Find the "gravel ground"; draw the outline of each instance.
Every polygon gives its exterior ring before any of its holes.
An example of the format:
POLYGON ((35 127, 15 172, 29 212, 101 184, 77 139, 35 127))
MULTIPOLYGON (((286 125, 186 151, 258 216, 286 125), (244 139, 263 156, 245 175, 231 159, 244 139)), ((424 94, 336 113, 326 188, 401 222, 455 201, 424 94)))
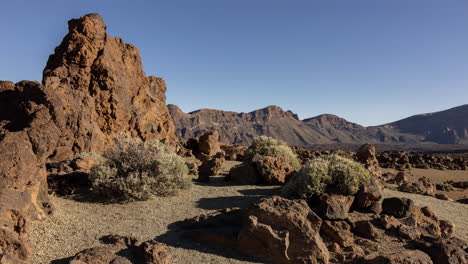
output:
MULTIPOLYGON (((176 264, 199 263, 262 263, 251 258, 241 255, 237 252, 223 249, 212 249, 179 240, 175 232, 168 230, 169 224, 215 210, 232 207, 243 207, 267 195, 271 195, 277 193, 277 187, 267 186, 234 186, 224 181, 223 177, 214 177, 210 184, 194 184, 190 190, 185 191, 174 197, 166 197, 156 198, 148 201, 125 204, 107 204, 83 202, 56 197, 51 197, 53 203, 56 207, 55 214, 45 221, 33 223, 30 239, 35 249, 35 256, 31 263, 67 263, 66 258, 74 255, 84 249, 100 245, 99 238, 111 234, 130 235, 142 240, 147 240, 159 237, 155 240, 167 243, 170 251, 172 263, 176 264)), ((233 166, 237 162, 228 162, 226 170, 233 166)))
MULTIPOLYGON (((234 251, 218 248, 210 248, 180 240, 177 232, 169 229, 169 224, 215 210, 232 207, 243 207, 265 196, 277 193, 279 187, 271 186, 235 186, 225 182, 222 176, 215 177, 209 184, 201 184, 195 183, 190 190, 184 191, 177 196, 171 197, 156 198, 148 201, 125 204, 107 204, 78 201, 56 197, 50 197, 56 208, 55 214, 47 220, 40 222, 34 222, 30 236, 31 241, 35 249, 35 255, 31 263, 52 263, 56 264, 65 263, 67 258, 84 249, 100 245, 99 238, 108 234, 130 235, 142 240, 154 239, 167 244, 170 251, 172 263, 176 264, 199 263, 263 263, 255 259, 244 256, 234 251)), ((468 241, 468 205, 440 200, 431 197, 388 190, 383 191, 386 197, 404 197, 413 199, 418 206, 430 206, 438 217, 452 221, 456 225, 455 235, 468 241)), ((227 162, 226 171, 231 167, 238 162, 227 162)))
POLYGON ((384 197, 395 197, 408 198, 413 200, 416 206, 420 207, 427 206, 431 208, 439 219, 443 219, 452 221, 455 226, 455 230, 454 235, 468 242, 468 205, 455 202, 440 200, 433 197, 420 195, 418 194, 407 193, 385 189, 384 192, 384 197))

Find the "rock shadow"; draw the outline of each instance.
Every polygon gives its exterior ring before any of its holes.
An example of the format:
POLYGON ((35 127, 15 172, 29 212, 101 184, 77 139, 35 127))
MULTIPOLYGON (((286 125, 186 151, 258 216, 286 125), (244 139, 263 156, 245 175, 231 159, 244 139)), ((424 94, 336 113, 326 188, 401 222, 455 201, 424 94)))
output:
POLYGON ((208 210, 217 210, 236 207, 241 208, 245 208, 253 203, 257 202, 261 199, 274 195, 279 194, 279 187, 273 187, 268 189, 259 189, 239 190, 239 193, 243 194, 243 196, 227 196, 223 197, 203 198, 199 199, 196 203, 196 207, 208 210))
POLYGON ((155 241, 163 243, 172 247, 193 250, 207 254, 218 255, 226 258, 257 263, 263 263, 267 264, 272 263, 262 259, 247 255, 236 249, 232 242, 236 239, 241 227, 241 222, 238 215, 231 215, 232 213, 236 214, 236 210, 229 213, 223 213, 208 217, 207 221, 196 223, 181 221, 173 223, 168 226, 169 231, 154 238, 155 241), (216 233, 225 239, 218 237, 220 236, 211 237, 211 232, 216 233), (217 244, 217 238, 221 240, 217 244))

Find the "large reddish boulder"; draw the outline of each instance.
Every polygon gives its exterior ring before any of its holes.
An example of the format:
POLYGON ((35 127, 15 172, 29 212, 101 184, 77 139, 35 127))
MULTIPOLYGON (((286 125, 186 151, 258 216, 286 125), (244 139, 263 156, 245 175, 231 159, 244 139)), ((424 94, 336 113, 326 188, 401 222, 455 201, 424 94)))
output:
POLYGON ((213 131, 209 131, 200 136, 198 142, 198 149, 200 152, 209 156, 212 156, 221 151, 221 149, 219 141, 219 132, 215 130, 213 131))
POLYGON ((376 179, 381 178, 382 174, 380 168, 376 155, 375 145, 371 144, 363 144, 358 150, 356 154, 358 161, 364 164, 366 168, 370 171, 371 175, 376 179))
MULTIPOLYGON (((121 39, 109 37, 106 32, 106 25, 98 14, 90 14, 77 19, 69 20, 69 32, 49 59, 43 75, 43 85, 36 82, 23 81, 15 84, 8 82, 0 82, 0 171, 0 208, 7 210, 14 210, 24 217, 32 219, 42 219, 51 213, 51 206, 47 198, 46 162, 58 162, 75 153, 84 152, 98 153, 104 150, 116 135, 123 133, 146 140, 156 139, 171 143, 177 144, 172 120, 168 112, 164 95, 166 88, 163 80, 155 77, 147 77, 143 70, 138 50, 132 45, 124 43, 121 39)), ((2 251, 10 251, 11 247, 22 248, 15 243, 2 244, 2 251)), ((3 214, 0 214, 0 222, 6 221, 3 214)), ((15 232, 8 227, 3 227, 9 229, 4 234, 15 232)), ((28 258, 28 254, 21 254, 22 258, 28 258)))
POLYGON ((329 259, 329 252, 322 240, 319 233, 322 221, 308 206, 306 202, 302 200, 289 200, 277 196, 266 198, 248 208, 242 229, 239 234, 239 246, 242 250, 251 254, 269 259, 276 263, 286 264, 287 263, 328 263, 329 259))
POLYGON ((124 43, 122 39, 110 37, 106 32, 106 25, 99 14, 90 14, 77 19, 73 19, 68 22, 69 32, 50 57, 44 70, 43 81, 46 90, 57 95, 52 104, 61 106, 60 111, 65 117, 65 123, 60 138, 60 146, 56 151, 56 158, 61 159, 68 156, 74 152, 101 152, 113 138, 123 132, 147 140, 156 139, 169 142, 175 141, 175 128, 167 108, 165 98, 166 85, 162 79, 151 76, 147 77, 143 70, 141 59, 137 48, 133 45, 124 43))
POLYGON ((266 184, 275 185, 285 184, 289 177, 290 177, 294 174, 295 170, 289 161, 287 157, 281 156, 274 157, 270 156, 265 156, 255 162, 256 167, 259 174, 261 178, 262 183, 266 184))

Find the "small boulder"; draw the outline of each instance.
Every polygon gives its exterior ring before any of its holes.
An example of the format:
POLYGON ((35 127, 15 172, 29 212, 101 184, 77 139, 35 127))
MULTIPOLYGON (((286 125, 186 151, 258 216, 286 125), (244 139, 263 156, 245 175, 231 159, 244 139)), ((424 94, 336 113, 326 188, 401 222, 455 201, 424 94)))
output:
POLYGON ((354 196, 348 195, 328 194, 324 193, 326 194, 321 195, 317 198, 313 198, 309 200, 309 204, 314 211, 323 219, 334 220, 343 220, 348 217, 348 213, 354 200, 354 196), (315 201, 313 200, 318 199, 315 201))
POLYGON ((436 189, 434 184, 426 177, 420 177, 417 182, 411 183, 406 183, 401 185, 398 189, 403 192, 413 193, 425 195, 434 196, 435 194, 436 189))
POLYGON ((255 162, 257 170, 261 178, 262 183, 272 185, 279 185, 285 184, 289 177, 292 176, 295 171, 293 167, 290 163, 287 157, 283 156, 278 156, 274 157, 270 156, 266 156, 255 162))
POLYGON ((260 175, 255 167, 251 162, 247 161, 235 166, 230 169, 227 179, 231 181, 236 184, 247 185, 252 185, 260 183, 261 181, 260 175))
POLYGON ((343 221, 331 221, 325 220, 322 225, 320 232, 322 236, 325 240, 329 242, 336 243, 342 247, 348 247, 354 244, 354 237, 351 231, 351 226, 347 222, 343 221))
POLYGON ((198 140, 198 150, 203 154, 205 154, 209 156, 212 156, 219 152, 221 152, 221 150, 219 142, 219 132, 215 130, 216 131, 209 131, 200 136, 198 140))
POLYGON ((380 234, 378 230, 371 222, 366 220, 361 220, 363 221, 358 221, 354 223, 354 225, 353 232, 359 236, 369 239, 373 240, 377 240, 380 236, 380 234))
POLYGON ((414 209, 414 202, 410 199, 392 197, 394 198, 387 198, 383 200, 382 205, 382 213, 385 214, 393 216, 399 218, 407 217, 411 215, 411 214, 414 209))
POLYGON ((354 204, 356 208, 361 209, 367 209, 369 210, 376 206, 380 201, 382 197, 381 189, 380 188, 375 178, 371 177, 370 181, 361 185, 358 191, 355 196, 355 202, 354 204))
POLYGON ((223 154, 219 152, 214 156, 202 162, 201 166, 198 169, 198 181, 203 182, 208 182, 210 176, 214 176, 219 174, 223 171, 224 167, 225 160, 223 154))
POLYGON ((434 263, 441 264, 464 264, 468 263, 468 252, 462 246, 460 241, 454 238, 448 239, 429 237, 423 237, 423 238, 414 242, 414 246, 418 249, 424 252, 429 255, 434 263))
POLYGON ((363 262, 366 264, 433 264, 433 262, 429 256, 425 253, 419 250, 403 250, 396 253, 381 255, 367 260, 363 262))

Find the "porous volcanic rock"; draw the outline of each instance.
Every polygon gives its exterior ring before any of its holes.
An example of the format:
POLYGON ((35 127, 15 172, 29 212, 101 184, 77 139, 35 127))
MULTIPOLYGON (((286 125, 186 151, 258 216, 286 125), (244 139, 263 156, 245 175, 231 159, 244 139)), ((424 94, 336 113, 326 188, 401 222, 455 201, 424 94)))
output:
POLYGON ((263 199, 249 208, 248 207, 242 230, 239 234, 239 241, 241 249, 246 252, 269 259, 276 263, 328 263, 329 259, 329 252, 322 240, 319 233, 322 221, 308 206, 306 202, 301 200, 290 200, 276 196, 263 199))
POLYGON ((417 182, 411 183, 406 183, 399 186, 398 190, 400 191, 425 195, 434 196, 436 190, 435 186, 431 181, 431 180, 426 177, 420 177, 417 182))
POLYGON ((200 243, 237 249, 247 254, 263 258, 279 264, 308 263, 329 263, 329 253, 319 234, 322 221, 308 206, 304 200, 290 200, 276 196, 265 198, 245 209, 227 209, 179 222, 178 226, 184 230, 182 237, 200 243))
MULTIPOLYGON (((124 43, 121 39, 110 37, 106 32, 106 25, 98 14, 91 14, 69 21, 69 32, 50 57, 43 74, 43 85, 36 82, 24 81, 15 84, 0 81, 0 170, 0 208, 16 211, 26 219, 43 219, 50 214, 52 207, 47 198, 46 162, 59 162, 74 154, 83 152, 100 153, 105 149, 115 136, 124 133, 145 140, 157 139, 173 145, 179 144, 174 133, 175 129, 167 108, 164 95, 166 87, 162 79, 154 77, 147 77, 143 71, 139 52, 133 45, 124 43)), ((11 248, 23 248, 15 243, 7 245, 9 253, 11 248)), ((29 254, 19 254, 22 259, 28 258, 29 254)), ((6 221, 3 214, 0 214, 0 222, 6 221)), ((3 228, 10 233, 14 233, 8 226, 3 228)))
POLYGON ((267 184, 276 185, 285 184, 289 177, 290 177, 294 174, 295 170, 289 161, 287 157, 281 156, 274 157, 270 156, 265 156, 255 162, 256 168, 261 178, 262 183, 267 184))
POLYGON ((375 257, 364 262, 366 264, 432 264, 433 262, 429 256, 425 253, 419 250, 402 250, 401 252, 393 253, 375 257))
POLYGON ((90 14, 77 19, 73 19, 68 22, 69 32, 55 51, 49 58, 43 74, 43 83, 46 90, 52 92, 56 95, 55 100, 49 103, 61 107, 57 109, 64 117, 64 122, 59 141, 60 146, 56 149, 55 158, 60 160, 74 153, 84 152, 101 153, 111 142, 114 137, 124 132, 144 140, 157 139, 168 143, 175 142, 175 128, 167 108, 165 97, 166 86, 163 80, 154 76, 147 77, 143 70, 142 64, 138 49, 133 45, 124 43, 122 39, 110 37, 106 32, 106 25, 99 14, 90 14))
POLYGON ((208 177, 217 175, 223 171, 224 167, 225 160, 224 155, 220 152, 215 156, 213 156, 206 160, 202 162, 198 169, 198 181, 203 182, 208 182, 210 178, 208 177))
POLYGON ((407 217, 411 215, 414 210, 414 203, 411 199, 403 198, 391 197, 393 198, 387 198, 383 200, 382 207, 382 213, 385 214, 393 216, 398 218, 407 217))
POLYGON ((375 145, 371 144, 363 144, 358 150, 356 154, 356 157, 358 161, 364 164, 371 174, 371 176, 377 179, 380 178, 382 174, 380 169, 378 159, 377 161, 376 154, 375 145))

